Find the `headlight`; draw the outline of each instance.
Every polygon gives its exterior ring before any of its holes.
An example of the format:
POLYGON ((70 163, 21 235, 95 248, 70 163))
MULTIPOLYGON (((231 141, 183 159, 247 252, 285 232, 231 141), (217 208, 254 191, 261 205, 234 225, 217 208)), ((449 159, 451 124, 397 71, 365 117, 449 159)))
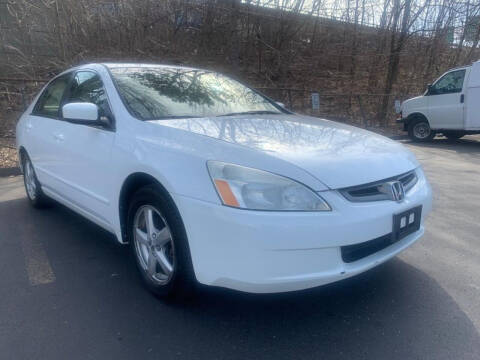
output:
POLYGON ((221 200, 224 205, 245 209, 256 210, 285 211, 327 211, 331 210, 330 206, 315 192, 304 185, 288 178, 264 171, 216 161, 208 161, 207 164, 210 175, 221 200))

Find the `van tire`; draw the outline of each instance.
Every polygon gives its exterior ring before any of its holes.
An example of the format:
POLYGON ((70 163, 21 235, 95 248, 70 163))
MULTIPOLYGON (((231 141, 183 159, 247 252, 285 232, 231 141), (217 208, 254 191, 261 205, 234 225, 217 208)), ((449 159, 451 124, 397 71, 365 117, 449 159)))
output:
POLYGON ((408 126, 408 134, 411 140, 417 142, 426 142, 430 141, 435 137, 436 133, 431 129, 429 124, 426 118, 418 116, 409 121, 408 126))

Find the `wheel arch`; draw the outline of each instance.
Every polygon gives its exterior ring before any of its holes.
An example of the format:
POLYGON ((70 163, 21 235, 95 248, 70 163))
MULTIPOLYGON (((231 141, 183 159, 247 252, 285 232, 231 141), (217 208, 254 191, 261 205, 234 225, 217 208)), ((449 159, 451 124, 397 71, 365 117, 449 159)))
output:
POLYGON ((26 155, 28 158, 28 153, 25 148, 24 146, 20 146, 18 152, 18 163, 21 171, 23 174, 23 163, 26 155))
POLYGON ((429 123, 430 126, 430 124, 428 119, 423 113, 419 112, 414 112, 410 114, 409 114, 407 118, 406 124, 408 127, 408 124, 412 121, 416 119, 423 119, 429 123))
POLYGON ((135 172, 126 177, 122 185, 119 196, 118 205, 118 210, 121 234, 121 243, 128 243, 127 228, 127 220, 129 203, 134 193, 143 186, 154 184, 158 187, 158 189, 171 198, 170 194, 157 178, 147 173, 143 172, 135 172))

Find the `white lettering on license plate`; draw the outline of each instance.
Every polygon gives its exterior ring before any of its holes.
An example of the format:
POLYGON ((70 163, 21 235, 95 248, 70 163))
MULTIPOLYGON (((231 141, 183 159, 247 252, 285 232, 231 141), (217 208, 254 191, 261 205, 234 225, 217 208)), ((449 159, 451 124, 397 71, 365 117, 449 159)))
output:
POLYGON ((415 215, 416 214, 412 213, 409 215, 409 219, 408 223, 411 224, 415 221, 415 215))

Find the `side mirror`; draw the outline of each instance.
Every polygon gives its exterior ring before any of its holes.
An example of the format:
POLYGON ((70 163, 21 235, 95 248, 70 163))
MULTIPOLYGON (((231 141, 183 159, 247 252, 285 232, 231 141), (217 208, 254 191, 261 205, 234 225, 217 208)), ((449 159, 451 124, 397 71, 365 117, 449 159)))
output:
POLYGON ((62 115, 64 119, 71 122, 80 124, 93 125, 101 125, 101 122, 99 120, 99 110, 98 106, 92 103, 67 103, 62 108, 62 115))
POLYGON ((276 102, 276 104, 283 108, 285 108, 285 104, 281 102, 276 102))
POLYGON ((427 87, 426 93, 427 95, 432 94, 432 84, 428 84, 427 87))

